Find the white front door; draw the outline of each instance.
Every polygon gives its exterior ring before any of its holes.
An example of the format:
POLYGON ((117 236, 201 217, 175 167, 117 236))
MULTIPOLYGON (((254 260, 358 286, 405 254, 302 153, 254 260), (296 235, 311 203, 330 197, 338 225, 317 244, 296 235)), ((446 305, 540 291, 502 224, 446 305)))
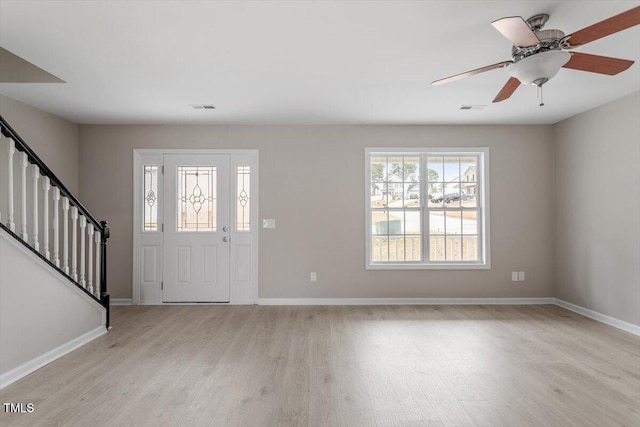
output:
POLYGON ((164 154, 164 178, 164 223, 163 302, 230 302, 230 233, 229 154, 164 154))

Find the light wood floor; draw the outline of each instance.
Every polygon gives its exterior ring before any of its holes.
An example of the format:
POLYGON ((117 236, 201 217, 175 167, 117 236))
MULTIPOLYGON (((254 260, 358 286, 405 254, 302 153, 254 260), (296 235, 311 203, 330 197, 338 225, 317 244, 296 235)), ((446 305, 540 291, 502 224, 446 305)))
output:
POLYGON ((1 426, 289 426, 640 426, 640 338, 587 319, 555 306, 363 306, 341 307, 206 306, 114 307, 111 332, 0 391, 1 402, 33 402, 36 410, 31 414, 0 414, 1 426))

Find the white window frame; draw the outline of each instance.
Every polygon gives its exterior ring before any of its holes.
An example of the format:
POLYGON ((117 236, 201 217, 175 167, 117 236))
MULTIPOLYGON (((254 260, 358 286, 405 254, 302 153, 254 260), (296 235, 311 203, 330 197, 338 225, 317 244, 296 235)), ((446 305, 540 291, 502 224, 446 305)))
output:
MULTIPOLYGON (((432 269, 491 269, 490 250, 490 210, 489 147, 447 147, 393 148, 365 147, 365 210, 366 270, 409 270, 432 269), (371 201, 371 180, 370 161, 371 157, 391 155, 404 156, 418 155, 449 156, 479 156, 476 175, 479 184, 477 188, 478 211, 480 215, 480 223, 478 227, 478 239, 480 244, 478 261, 429 261, 426 245, 424 243, 427 239, 429 227, 429 216, 427 207, 423 205, 422 216, 422 232, 421 237, 423 242, 424 261, 418 262, 413 261, 397 262, 373 262, 371 254, 372 246, 371 201)), ((422 180, 426 175, 422 160, 420 164, 421 169, 420 202, 427 201, 427 186, 422 180)))

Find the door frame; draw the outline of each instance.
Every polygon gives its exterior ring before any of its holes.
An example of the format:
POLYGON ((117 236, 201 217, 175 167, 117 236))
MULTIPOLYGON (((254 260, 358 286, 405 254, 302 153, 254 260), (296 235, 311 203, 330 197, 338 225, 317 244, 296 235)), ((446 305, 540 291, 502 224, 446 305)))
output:
MULTIPOLYGON (((230 301, 227 303, 203 303, 212 305, 241 305, 258 304, 258 239, 259 151, 255 149, 133 149, 133 248, 132 299, 133 305, 188 305, 193 303, 163 303, 162 298, 162 285, 163 235, 160 229, 156 232, 145 232, 141 229, 142 219, 143 181, 142 169, 144 165, 151 164, 159 165, 159 171, 164 164, 164 154, 183 154, 187 155, 210 154, 227 154, 230 159, 229 178, 230 194, 230 217, 233 221, 230 225, 230 301), (235 230, 237 177, 236 166, 250 166, 250 216, 251 232, 239 232, 235 230), (143 242, 147 236, 158 236, 153 244, 156 258, 154 280, 143 283, 144 265, 143 242), (241 246, 249 256, 249 276, 247 280, 239 281, 237 265, 241 246)), ((158 222, 163 221, 162 202, 158 202, 158 222)), ((158 193, 164 193, 161 178, 163 174, 159 173, 158 193)))

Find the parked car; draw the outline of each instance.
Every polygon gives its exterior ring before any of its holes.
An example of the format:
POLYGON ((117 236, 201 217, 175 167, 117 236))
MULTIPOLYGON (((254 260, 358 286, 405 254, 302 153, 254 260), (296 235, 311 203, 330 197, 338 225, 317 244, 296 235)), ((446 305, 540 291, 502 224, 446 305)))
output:
POLYGON ((417 184, 412 184, 408 186, 406 194, 406 197, 411 200, 416 200, 420 198, 420 189, 419 184, 415 183, 417 184))
POLYGON ((436 203, 441 203, 443 200, 444 199, 443 194, 439 193, 434 193, 429 196, 431 196, 430 198, 431 202, 436 203))
POLYGON ((449 203, 455 201, 460 201, 462 196, 460 196, 462 195, 458 192, 454 193, 450 193, 446 194, 444 199, 446 203, 449 203))

